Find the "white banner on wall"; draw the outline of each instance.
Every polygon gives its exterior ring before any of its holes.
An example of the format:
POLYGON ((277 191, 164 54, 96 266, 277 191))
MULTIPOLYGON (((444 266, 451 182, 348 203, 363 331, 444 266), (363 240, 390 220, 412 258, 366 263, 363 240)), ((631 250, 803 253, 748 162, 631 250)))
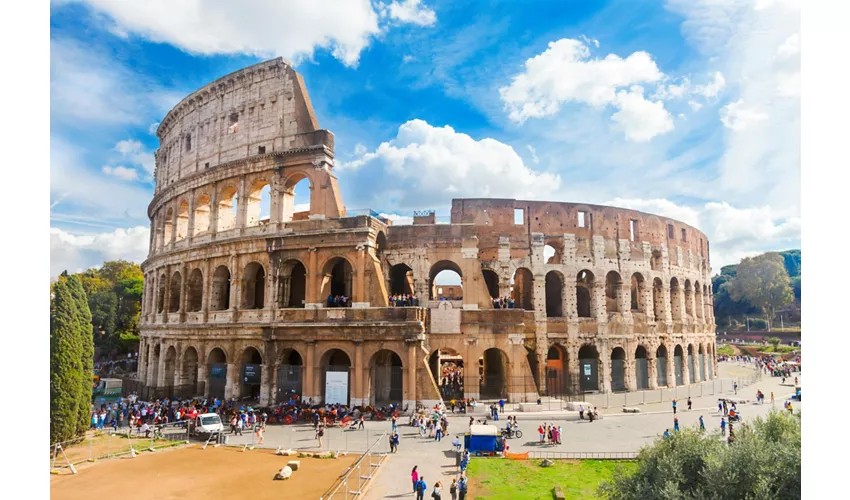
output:
POLYGON ((339 404, 346 405, 348 402, 348 372, 340 372, 328 371, 326 375, 325 400, 325 404, 339 404))

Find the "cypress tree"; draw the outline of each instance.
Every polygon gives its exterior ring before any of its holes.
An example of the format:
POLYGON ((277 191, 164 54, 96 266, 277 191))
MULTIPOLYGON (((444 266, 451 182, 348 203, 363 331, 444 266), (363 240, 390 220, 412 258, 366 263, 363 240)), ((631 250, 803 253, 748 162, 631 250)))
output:
POLYGON ((54 284, 51 305, 50 360, 50 435, 51 443, 71 439, 77 434, 82 371, 82 349, 79 332, 79 314, 74 300, 64 279, 60 279, 54 284))
POLYGON ((90 425, 92 394, 93 366, 94 349, 92 315, 90 311, 86 295, 79 276, 75 274, 70 276, 67 281, 67 287, 74 300, 78 314, 78 328, 82 353, 82 385, 79 398, 77 433, 84 433, 90 425))

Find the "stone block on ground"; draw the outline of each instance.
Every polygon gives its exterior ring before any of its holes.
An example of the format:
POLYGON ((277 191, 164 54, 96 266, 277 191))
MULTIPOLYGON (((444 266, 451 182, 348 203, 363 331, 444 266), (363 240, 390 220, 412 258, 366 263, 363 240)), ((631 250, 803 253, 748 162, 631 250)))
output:
POLYGON ((638 408, 630 407, 626 407, 622 409, 624 413, 640 413, 640 409, 638 408))
POLYGON ((572 402, 566 402, 566 409, 572 411, 579 411, 579 407, 582 406, 586 411, 588 408, 592 408, 592 406, 585 402, 570 401, 572 402))
POLYGON ((292 460, 287 463, 287 465, 292 471, 296 471, 298 470, 300 465, 300 461, 298 460, 292 460))
POLYGON ((292 470, 289 466, 285 466, 275 475, 274 480, 282 480, 289 479, 292 474, 292 470))
POLYGON ((545 459, 541 462, 540 466, 543 467, 549 467, 553 465, 555 463, 551 460, 549 459, 545 459))
POLYGON ((553 489, 553 499, 556 500, 565 500, 565 496, 560 486, 555 486, 553 489))

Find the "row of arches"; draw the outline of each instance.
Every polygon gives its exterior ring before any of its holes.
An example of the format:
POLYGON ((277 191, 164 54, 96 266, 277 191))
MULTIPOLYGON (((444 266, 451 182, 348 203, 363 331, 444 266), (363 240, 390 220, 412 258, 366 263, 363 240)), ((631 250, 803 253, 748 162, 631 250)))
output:
POLYGON ((256 179, 246 187, 241 195, 246 199, 240 204, 240 182, 224 182, 216 189, 209 192, 201 192, 192 197, 180 198, 175 205, 161 207, 156 217, 154 247, 157 251, 172 243, 180 241, 188 237, 200 236, 212 232, 223 232, 239 227, 252 227, 278 221, 285 222, 306 219, 310 212, 313 187, 310 179, 304 172, 295 172, 283 181, 283 188, 277 192, 272 191, 272 182, 266 178, 256 179))

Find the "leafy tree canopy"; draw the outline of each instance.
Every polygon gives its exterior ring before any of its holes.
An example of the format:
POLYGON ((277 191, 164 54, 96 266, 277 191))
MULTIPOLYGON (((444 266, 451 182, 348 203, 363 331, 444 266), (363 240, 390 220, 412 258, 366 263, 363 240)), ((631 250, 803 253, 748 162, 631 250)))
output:
POLYGON ((793 303, 794 295, 790 285, 790 279, 784 265, 783 257, 777 253, 766 253, 755 257, 743 259, 738 266, 736 276, 725 285, 731 298, 736 301, 745 300, 765 313, 769 323, 775 315, 776 311, 793 303))

